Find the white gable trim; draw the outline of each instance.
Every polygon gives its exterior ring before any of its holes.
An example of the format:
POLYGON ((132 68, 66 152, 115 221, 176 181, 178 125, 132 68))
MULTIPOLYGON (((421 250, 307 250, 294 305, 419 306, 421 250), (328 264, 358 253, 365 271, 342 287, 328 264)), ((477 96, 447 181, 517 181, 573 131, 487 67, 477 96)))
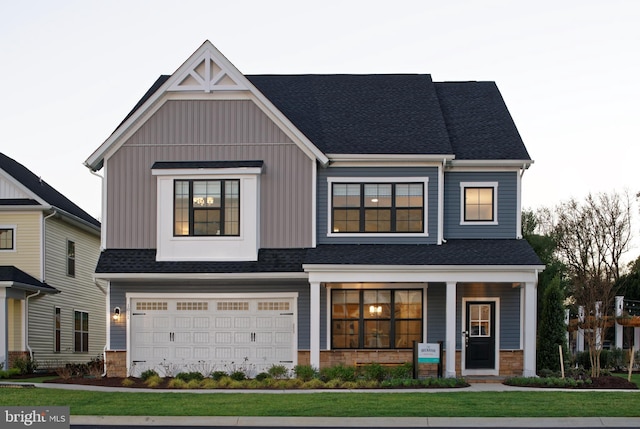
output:
MULTIPOLYGON (((9 188, 13 188, 13 195, 4 195, 0 194, 0 197, 9 198, 21 198, 32 199, 36 201, 41 205, 48 206, 49 204, 44 200, 19 181, 13 176, 4 170, 0 169, 0 184, 4 183, 3 187, 9 188)), ((40 206, 39 209, 43 209, 40 206)))
POLYGON ((175 99, 252 99, 270 119, 274 120, 283 130, 304 152, 326 166, 330 160, 301 132, 231 63, 207 39, 172 75, 151 97, 118 128, 112 134, 83 164, 94 171, 100 169, 103 160, 119 149, 138 128, 169 99, 175 95, 175 99))

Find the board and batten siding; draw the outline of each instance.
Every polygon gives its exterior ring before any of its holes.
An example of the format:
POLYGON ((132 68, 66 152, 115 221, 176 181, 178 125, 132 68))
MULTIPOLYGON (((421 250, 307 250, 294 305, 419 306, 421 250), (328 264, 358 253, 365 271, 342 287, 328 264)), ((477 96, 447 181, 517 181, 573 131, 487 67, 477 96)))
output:
POLYGON ((403 244, 428 243, 433 244, 437 242, 438 173, 437 167, 341 167, 335 168, 318 169, 317 202, 317 244, 374 244, 378 243, 391 244, 403 244), (428 177, 428 187, 425 191, 427 211, 427 227, 428 237, 403 236, 393 237, 386 236, 380 237, 363 234, 353 237, 328 236, 328 223, 331 222, 328 204, 330 204, 330 190, 327 181, 329 177, 362 178, 362 183, 375 182, 375 178, 394 177, 428 177))
POLYGON ((517 185, 518 177, 518 172, 447 172, 445 176, 444 239, 511 239, 516 238, 518 234, 516 230, 518 211, 517 195, 518 191, 517 185), (461 182, 497 182, 498 225, 461 225, 461 182))
POLYGON ((27 273, 37 279, 41 280, 42 275, 41 262, 41 246, 42 212, 10 212, 0 213, 0 225, 6 225, 15 226, 14 244, 15 251, 0 251, 0 265, 9 266, 14 266, 27 273))
POLYGON ((207 161, 260 160, 264 162, 264 169, 260 179, 260 246, 264 248, 285 248, 308 247, 312 245, 312 174, 315 161, 308 156, 279 129, 251 100, 224 101, 220 100, 176 100, 167 102, 106 161, 107 179, 106 247, 111 248, 156 248, 157 201, 156 180, 150 169, 156 161, 207 161))
POLYGON ((54 362, 63 364, 68 362, 85 363, 101 354, 106 343, 106 294, 94 283, 93 274, 98 260, 100 249, 100 238, 98 233, 91 234, 57 218, 46 219, 45 229, 46 241, 45 279, 46 283, 56 288, 60 293, 43 295, 29 299, 29 345, 34 353, 34 358, 43 365, 54 362), (89 313, 89 349, 87 353, 74 352, 74 314, 75 310, 89 313), (55 307, 61 308, 61 349, 59 353, 54 352, 54 323, 55 307), (75 277, 67 276, 67 239, 75 242, 75 277))
MULTIPOLYGON (((294 292, 298 293, 297 305, 298 319, 296 324, 298 333, 298 348, 302 350, 309 349, 310 345, 310 297, 308 282, 276 281, 258 284, 245 282, 223 283, 218 282, 205 284, 191 281, 183 281, 179 283, 151 284, 142 284, 123 282, 112 282, 110 289, 110 307, 120 307, 124 314, 126 307, 126 293, 146 293, 163 294, 167 299, 185 297, 189 294, 262 293, 294 292)), ((110 331, 111 333, 110 350, 126 350, 126 317, 117 322, 111 321, 110 331)), ((326 315, 322 312, 321 324, 322 328, 321 337, 321 348, 326 346, 326 315)), ((321 293, 321 308, 326 308, 326 293, 321 293)))

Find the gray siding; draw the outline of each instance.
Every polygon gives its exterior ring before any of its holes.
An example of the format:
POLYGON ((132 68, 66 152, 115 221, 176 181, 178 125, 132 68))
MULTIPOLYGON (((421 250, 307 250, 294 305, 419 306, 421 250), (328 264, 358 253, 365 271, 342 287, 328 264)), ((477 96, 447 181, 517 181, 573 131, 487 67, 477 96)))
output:
POLYGON ((516 238, 517 204, 517 172, 450 172, 445 174, 444 239, 509 239, 516 238), (460 225, 461 211, 461 195, 460 182, 498 182, 498 225, 460 225))
POLYGON ((386 168, 348 168, 330 168, 318 170, 317 201, 317 244, 339 244, 408 243, 437 243, 438 172, 437 167, 426 167, 422 168, 414 167, 404 168, 400 167, 386 168), (327 237, 327 226, 329 221, 328 206, 330 200, 327 177, 360 177, 364 178, 369 177, 428 177, 428 188, 425 192, 428 212, 428 229, 429 237, 368 237, 364 234, 358 237, 327 237))
MULTIPOLYGON (((160 284, 111 283, 111 307, 126 308, 126 293, 130 292, 141 293, 163 293, 168 297, 191 293, 233 293, 298 292, 297 306, 298 312, 298 348, 302 350, 309 349, 310 345, 310 301, 309 284, 305 282, 278 282, 255 284, 257 283, 238 282, 212 283, 204 284, 195 282, 181 281, 180 283, 160 284)), ((111 322, 111 350, 126 350, 126 324, 111 322)), ((322 328, 321 347, 325 347, 326 327, 324 314, 321 323, 322 328)), ((326 293, 321 293, 321 308, 326 308, 326 293)))
POLYGON ((184 101, 168 101, 117 151, 107 160, 107 184, 106 247, 111 248, 156 248, 156 178, 152 176, 151 167, 155 161, 234 160, 264 160, 264 171, 261 177, 260 208, 261 215, 260 236, 261 248, 310 247, 312 234, 312 174, 314 161, 301 150, 251 101, 196 101, 184 101))
MULTIPOLYGON (((457 291, 456 336, 456 349, 461 349, 462 314, 464 310, 462 306, 462 299, 471 297, 500 298, 500 349, 505 350, 520 349, 520 288, 514 288, 509 284, 458 284, 457 291)), ((446 284, 430 283, 427 292, 427 340, 431 342, 444 341, 446 334, 445 324, 446 290, 446 284)))

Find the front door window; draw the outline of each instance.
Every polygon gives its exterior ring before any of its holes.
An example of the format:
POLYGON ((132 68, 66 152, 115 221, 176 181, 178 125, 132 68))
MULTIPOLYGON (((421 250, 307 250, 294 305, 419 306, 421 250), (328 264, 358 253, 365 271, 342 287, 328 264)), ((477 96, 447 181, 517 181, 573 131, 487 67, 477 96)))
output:
POLYGON ((495 302, 468 302, 466 308, 466 319, 467 323, 465 333, 465 365, 466 369, 491 369, 495 368, 495 302))

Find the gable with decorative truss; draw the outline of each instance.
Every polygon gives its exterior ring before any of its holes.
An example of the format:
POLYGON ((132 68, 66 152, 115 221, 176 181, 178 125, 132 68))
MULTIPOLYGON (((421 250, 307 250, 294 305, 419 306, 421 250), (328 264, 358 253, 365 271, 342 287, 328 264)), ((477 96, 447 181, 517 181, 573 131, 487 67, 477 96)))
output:
POLYGON ((234 71, 230 70, 223 65, 219 63, 208 49, 198 57, 177 77, 175 81, 168 89, 168 91, 203 91, 207 93, 220 90, 245 90, 250 89, 234 76, 234 71))

